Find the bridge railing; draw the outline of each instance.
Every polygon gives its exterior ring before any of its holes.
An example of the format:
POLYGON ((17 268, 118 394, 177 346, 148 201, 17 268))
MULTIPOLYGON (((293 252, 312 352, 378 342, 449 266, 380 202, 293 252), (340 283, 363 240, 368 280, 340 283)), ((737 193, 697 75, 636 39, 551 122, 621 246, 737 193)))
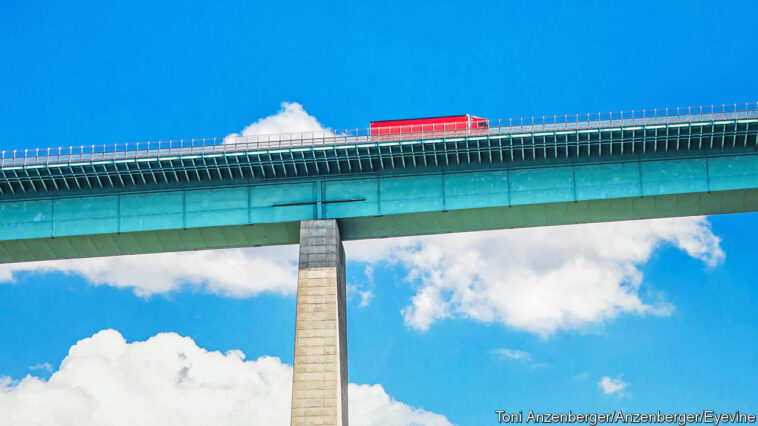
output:
POLYGON ((337 131, 331 130, 261 135, 244 135, 234 134, 219 138, 188 139, 97 145, 84 145, 64 147, 10 150, 0 151, 0 165, 4 167, 53 164, 68 164, 80 162, 149 160, 158 157, 165 159, 181 156, 191 159, 193 155, 234 155, 253 150, 327 146, 425 139, 450 138, 462 136, 581 130, 610 127, 665 124, 758 118, 758 102, 750 103, 654 109, 643 110, 527 117, 514 119, 488 120, 488 126, 469 129, 456 128, 460 124, 442 124, 418 126, 404 126, 388 129, 384 128, 381 135, 373 134, 370 128, 362 128, 337 131))

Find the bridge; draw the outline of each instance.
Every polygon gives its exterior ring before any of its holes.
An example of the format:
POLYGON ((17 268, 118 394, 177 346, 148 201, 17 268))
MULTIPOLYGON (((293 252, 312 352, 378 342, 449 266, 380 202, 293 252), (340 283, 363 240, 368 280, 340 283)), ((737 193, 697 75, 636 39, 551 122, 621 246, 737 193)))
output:
POLYGON ((292 424, 347 424, 347 352, 343 240, 606 221, 758 211, 758 102, 730 105, 493 120, 485 131, 438 128, 421 132, 405 128, 390 136, 377 136, 365 129, 154 142, 15 150, 0 152, 0 262, 11 262, 300 243, 292 424))

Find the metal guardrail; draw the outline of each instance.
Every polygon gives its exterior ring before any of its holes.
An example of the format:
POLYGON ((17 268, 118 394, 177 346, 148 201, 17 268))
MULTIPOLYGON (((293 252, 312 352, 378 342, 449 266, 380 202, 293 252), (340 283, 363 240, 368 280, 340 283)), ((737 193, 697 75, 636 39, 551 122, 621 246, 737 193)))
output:
POLYGON ((542 116, 513 119, 489 120, 489 128, 453 129, 454 124, 425 125, 421 130, 414 126, 392 128, 389 135, 372 135, 369 128, 261 135, 232 135, 221 138, 209 138, 77 146, 0 151, 0 166, 4 167, 84 162, 161 158, 183 156, 233 153, 267 149, 327 146, 368 143, 391 140, 410 140, 447 138, 460 136, 510 134, 528 132, 576 130, 623 126, 648 125, 758 118, 758 102, 752 103, 687 107, 565 115, 542 116))

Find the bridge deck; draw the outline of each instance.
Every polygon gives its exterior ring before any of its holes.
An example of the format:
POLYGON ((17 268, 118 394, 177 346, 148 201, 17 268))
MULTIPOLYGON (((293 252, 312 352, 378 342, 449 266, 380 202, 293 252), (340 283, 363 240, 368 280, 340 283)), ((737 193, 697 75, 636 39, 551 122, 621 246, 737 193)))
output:
POLYGON ((472 134, 458 130, 409 133, 393 136, 393 140, 378 140, 368 135, 347 135, 304 138, 304 134, 237 137, 234 141, 206 140, 198 146, 180 141, 145 143, 143 148, 113 145, 18 151, 0 162, 0 195, 5 198, 38 197, 46 193, 69 193, 133 189, 146 186, 153 187, 199 186, 353 174, 420 172, 472 167, 532 167, 538 164, 555 164, 571 162, 618 161, 636 157, 650 159, 670 156, 735 154, 740 148, 749 150, 752 142, 751 136, 758 120, 758 109, 746 103, 746 110, 647 117, 552 123, 535 123, 491 127, 487 133, 472 134))
MULTIPOLYGON (((238 144, 209 145, 192 152, 170 151, 187 147, 124 151, 130 157, 104 158, 118 153, 91 152, 89 157, 68 157, 64 163, 47 156, 12 156, 13 164, 0 167, 0 262, 243 246, 297 243, 299 220, 338 218, 344 239, 365 238, 585 222, 750 211, 758 210, 758 110, 749 110, 672 116, 665 123, 608 121, 533 124, 528 128, 491 129, 487 134, 436 133, 400 140, 354 140, 357 136, 335 136, 341 143, 327 145, 278 140, 276 148, 241 150, 238 144)), ((666 121, 658 117, 644 119, 666 121)))

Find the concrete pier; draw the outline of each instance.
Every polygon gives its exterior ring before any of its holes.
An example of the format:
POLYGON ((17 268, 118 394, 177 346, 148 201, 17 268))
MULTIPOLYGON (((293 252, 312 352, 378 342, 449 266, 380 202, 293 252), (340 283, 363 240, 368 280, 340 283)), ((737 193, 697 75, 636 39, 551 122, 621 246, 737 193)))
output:
POLYGON ((292 396, 291 425, 325 425, 348 426, 346 291, 344 250, 336 220, 311 220, 301 222, 294 365, 292 396))

